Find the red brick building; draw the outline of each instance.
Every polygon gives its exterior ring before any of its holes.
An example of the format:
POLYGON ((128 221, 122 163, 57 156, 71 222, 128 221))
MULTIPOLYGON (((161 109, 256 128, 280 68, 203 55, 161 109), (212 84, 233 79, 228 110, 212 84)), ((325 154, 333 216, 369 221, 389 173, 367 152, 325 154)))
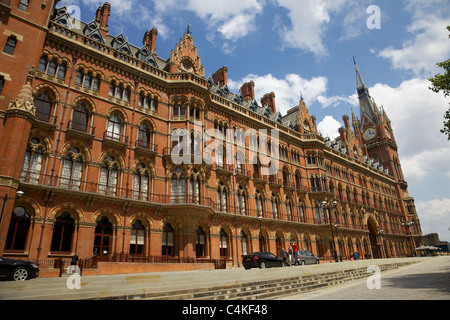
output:
POLYGON ((356 250, 362 256, 378 258, 408 256, 421 241, 420 223, 402 171, 393 130, 387 114, 374 103, 356 65, 357 90, 360 101, 360 117, 343 115, 345 126, 340 129, 340 137, 332 141, 317 132, 315 116, 310 116, 303 99, 285 115, 276 112, 275 93, 267 93, 258 104, 255 98, 253 82, 244 84, 239 93, 230 92, 227 86, 227 67, 222 67, 208 79, 192 37, 188 32, 176 43, 167 60, 161 59, 156 52, 157 29, 144 33, 142 46, 131 45, 122 34, 115 36, 108 32, 109 17, 113 10, 108 2, 99 7, 91 22, 75 21, 69 16, 66 7, 55 9, 57 1, 40 2, 19 0, 0 0, 0 118, 0 193, 3 203, 0 231, 0 256, 24 259, 70 258, 76 253, 84 259, 97 255, 104 261, 129 261, 138 257, 170 257, 186 262, 225 260, 229 266, 238 266, 243 254, 261 250, 277 253, 294 241, 323 259, 330 260, 334 249, 345 260, 356 250), (268 158, 277 160, 277 171, 270 173, 268 158), (224 133, 223 141, 209 134, 213 131, 224 133), (211 141, 219 141, 223 148, 213 147, 211 141), (24 193, 20 198, 16 196, 18 190, 24 193))

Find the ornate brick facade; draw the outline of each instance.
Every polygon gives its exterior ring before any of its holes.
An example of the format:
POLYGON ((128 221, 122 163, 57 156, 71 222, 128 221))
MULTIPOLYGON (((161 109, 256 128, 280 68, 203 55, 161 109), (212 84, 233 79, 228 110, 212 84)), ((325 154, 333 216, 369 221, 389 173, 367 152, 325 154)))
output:
POLYGON ((284 116, 276 111, 275 94, 269 93, 261 99, 261 104, 254 100, 254 83, 245 83, 237 94, 227 90, 227 67, 220 68, 211 78, 205 78, 205 71, 191 35, 186 32, 171 52, 168 60, 161 59, 156 53, 157 29, 152 29, 144 35, 142 48, 129 44, 122 34, 115 36, 108 33, 108 20, 114 9, 107 3, 99 8, 90 23, 70 20, 65 7, 54 9, 56 1, 42 5, 32 1, 26 10, 19 9, 19 0, 1 1, 0 47, 2 51, 11 35, 17 42, 13 53, 0 55, 0 73, 4 82, 0 96, 0 195, 6 194, 0 229, 0 255, 25 259, 69 258, 76 253, 84 259, 98 254, 106 262, 121 256, 171 257, 199 260, 223 259, 237 267, 242 254, 263 249, 276 253, 293 241, 324 259, 331 259, 333 247, 344 260, 357 250, 361 256, 388 257, 411 255, 413 246, 421 242, 420 224, 402 172, 393 131, 388 116, 375 105, 356 67, 358 93, 361 103, 360 119, 352 114, 352 130, 348 115, 342 116, 346 127, 340 128, 340 137, 333 141, 320 135, 303 99, 284 116), (262 161, 261 155, 277 163, 275 174, 265 170, 273 164, 262 161), (208 134, 223 132, 222 151, 217 146, 218 137, 208 134), (181 147, 182 157, 174 157, 174 151, 181 147), (17 190, 25 192, 20 199, 14 198, 17 190))

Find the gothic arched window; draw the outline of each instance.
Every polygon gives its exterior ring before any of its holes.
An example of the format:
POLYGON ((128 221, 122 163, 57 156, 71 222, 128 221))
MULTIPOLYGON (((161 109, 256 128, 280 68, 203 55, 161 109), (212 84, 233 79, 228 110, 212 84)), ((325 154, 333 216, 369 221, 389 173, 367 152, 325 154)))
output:
POLYGON ((54 225, 51 246, 51 253, 70 253, 72 250, 73 234, 74 230, 75 222, 69 213, 65 212, 57 218, 54 225))
POLYGON ((184 203, 185 201, 185 191, 186 185, 185 176, 181 169, 177 168, 173 174, 172 176, 171 183, 171 197, 172 203, 184 203))
POLYGON ((89 110, 85 103, 81 101, 75 108, 73 112, 72 123, 72 129, 78 131, 83 132, 87 132, 89 116, 89 110))
POLYGON ((120 141, 122 128, 122 122, 121 118, 117 112, 115 112, 109 117, 107 125, 107 132, 106 134, 107 138, 112 139, 110 140, 120 141))
POLYGON ((169 224, 165 224, 162 235, 162 255, 165 256, 173 256, 174 254, 174 231, 173 227, 169 224))
POLYGON ((223 257, 228 257, 228 235, 224 229, 222 228, 220 231, 219 238, 220 236, 220 256, 223 257))
POLYGON ((200 173, 196 170, 198 169, 193 169, 191 175, 189 182, 190 184, 190 201, 193 203, 200 203, 200 173))
POLYGON ((53 102, 53 98, 49 91, 45 90, 39 94, 35 99, 34 103, 36 108, 36 118, 44 122, 49 122, 53 109, 52 111, 53 102))
POLYGON ((237 191, 237 203, 238 213, 244 215, 246 215, 247 203, 247 197, 245 192, 242 186, 240 184, 237 191))
POLYGON ((41 175, 42 165, 43 167, 44 153, 44 146, 39 138, 32 138, 29 143, 25 154, 22 170, 21 176, 21 180, 31 183, 35 183, 35 184, 39 183, 39 179, 41 175))
POLYGON ((16 207, 13 212, 11 218, 5 245, 5 251, 25 251, 28 235, 29 230, 31 222, 31 216, 24 207, 16 207))
POLYGON ((99 192, 104 194, 108 194, 115 195, 117 187, 119 171, 119 164, 115 160, 114 156, 109 156, 103 163, 100 170, 100 181, 99 192))
POLYGON ((63 167, 61 177, 61 188, 67 188, 75 190, 80 190, 82 175, 84 164, 84 155, 80 153, 80 151, 78 148, 74 147, 67 155, 63 163, 63 167))
POLYGON ((200 226, 199 226, 196 231, 196 257, 205 257, 206 255, 206 250, 205 252, 206 244, 206 234, 202 227, 200 226))
POLYGON ((136 220, 133 224, 131 232, 130 243, 130 254, 135 255, 142 255, 144 254, 145 242, 145 234, 146 230, 144 225, 142 224, 141 220, 136 220))
POLYGON ((148 200, 148 196, 149 188, 150 183, 149 170, 145 165, 141 163, 136 170, 133 177, 133 198, 135 199, 144 200, 148 200))
POLYGON ((219 184, 217 190, 217 205, 218 211, 225 212, 227 211, 227 190, 223 182, 219 182, 219 184))

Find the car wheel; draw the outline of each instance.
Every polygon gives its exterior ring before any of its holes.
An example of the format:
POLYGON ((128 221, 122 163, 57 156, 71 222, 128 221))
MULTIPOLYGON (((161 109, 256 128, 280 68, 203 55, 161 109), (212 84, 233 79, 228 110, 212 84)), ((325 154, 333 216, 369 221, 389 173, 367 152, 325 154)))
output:
POLYGON ((261 269, 265 269, 266 267, 266 263, 264 262, 260 262, 259 267, 261 269))
POLYGON ((302 260, 301 263, 302 266, 305 266, 306 264, 304 260, 302 260))
POLYGON ((28 269, 24 267, 19 267, 15 269, 12 274, 12 279, 15 281, 24 281, 29 279, 30 275, 30 273, 28 269))
POLYGON ((287 266, 286 262, 282 261, 281 263, 281 267, 286 267, 287 266))
POLYGON ((318 258, 316 261, 316 264, 320 264, 320 262, 318 258))

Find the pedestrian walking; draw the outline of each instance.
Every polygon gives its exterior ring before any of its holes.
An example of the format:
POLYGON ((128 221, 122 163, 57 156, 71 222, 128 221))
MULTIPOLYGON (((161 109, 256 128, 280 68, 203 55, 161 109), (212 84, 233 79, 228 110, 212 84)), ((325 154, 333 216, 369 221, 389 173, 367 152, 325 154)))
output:
POLYGON ((293 254, 292 247, 290 244, 288 249, 289 261, 289 265, 292 266, 293 254))
POLYGON ((281 254, 283 261, 284 265, 288 265, 287 264, 288 255, 285 249, 283 248, 281 252, 281 254))
POLYGON ((298 247, 295 241, 294 240, 292 248, 294 257, 294 266, 297 265, 298 261, 297 259, 298 255, 298 247))

